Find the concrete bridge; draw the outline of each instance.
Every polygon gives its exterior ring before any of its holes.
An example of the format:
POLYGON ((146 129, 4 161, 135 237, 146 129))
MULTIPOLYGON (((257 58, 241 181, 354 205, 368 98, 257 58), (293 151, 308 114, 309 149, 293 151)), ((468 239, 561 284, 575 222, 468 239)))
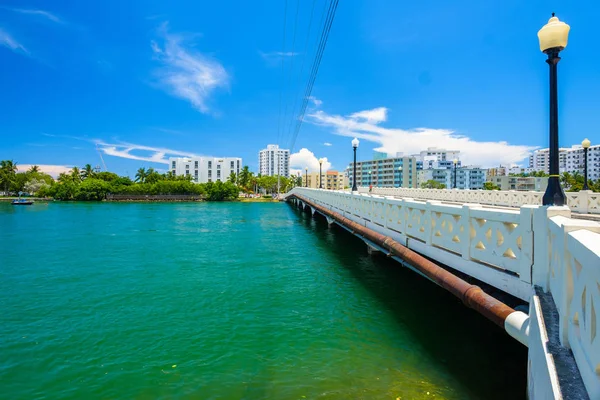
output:
POLYGON ((370 193, 363 187, 358 192, 334 191, 296 187, 286 194, 287 200, 325 216, 330 224, 338 224, 363 239, 370 251, 381 251, 453 293, 467 305, 502 327, 510 335, 528 347, 528 393, 530 399, 600 399, 600 257, 600 222, 572 218, 572 210, 600 214, 600 194, 588 192, 571 195, 568 207, 541 207, 541 193, 500 192, 379 188, 370 193), (509 305, 511 297, 526 305, 516 310, 509 305))

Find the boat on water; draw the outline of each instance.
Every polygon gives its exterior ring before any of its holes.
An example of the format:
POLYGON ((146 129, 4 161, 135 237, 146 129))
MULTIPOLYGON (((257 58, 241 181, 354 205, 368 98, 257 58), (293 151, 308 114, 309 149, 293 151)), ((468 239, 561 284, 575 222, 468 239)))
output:
POLYGON ((19 198, 12 201, 11 204, 14 205, 31 205, 35 202, 33 200, 23 199, 21 198, 22 192, 19 192, 19 198))

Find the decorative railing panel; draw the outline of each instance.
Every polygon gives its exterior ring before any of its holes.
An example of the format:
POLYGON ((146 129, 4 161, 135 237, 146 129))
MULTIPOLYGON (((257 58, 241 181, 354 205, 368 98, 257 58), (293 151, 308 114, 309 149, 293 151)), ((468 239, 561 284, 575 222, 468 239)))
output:
MULTIPOLYGON (((426 200, 438 200, 447 202, 468 203, 477 203, 485 205, 489 205, 505 207, 520 207, 524 205, 542 205, 543 192, 527 191, 504 191, 437 189, 403 188, 381 188, 373 187, 370 193, 376 195, 383 195, 403 198, 404 197, 426 200)), ((600 214, 600 193, 588 191, 581 191, 579 192, 566 192, 567 199, 567 203, 571 210, 580 213, 600 214)), ((359 193, 369 193, 369 188, 363 187, 359 187, 359 193)))

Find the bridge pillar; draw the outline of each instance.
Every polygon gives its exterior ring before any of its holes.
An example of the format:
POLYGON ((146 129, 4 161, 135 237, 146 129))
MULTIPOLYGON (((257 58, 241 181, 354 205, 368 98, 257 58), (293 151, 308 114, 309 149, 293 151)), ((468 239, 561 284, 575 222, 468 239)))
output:
POLYGON ((366 242, 365 242, 367 246, 367 251, 369 255, 375 254, 376 253, 380 250, 374 247, 370 244, 366 242))
POLYGON ((326 218, 328 225, 331 225, 335 220, 332 218, 328 216, 326 216, 326 218))
POLYGON ((311 211, 311 215, 314 215, 316 210, 316 209, 311 206, 310 207, 311 211))

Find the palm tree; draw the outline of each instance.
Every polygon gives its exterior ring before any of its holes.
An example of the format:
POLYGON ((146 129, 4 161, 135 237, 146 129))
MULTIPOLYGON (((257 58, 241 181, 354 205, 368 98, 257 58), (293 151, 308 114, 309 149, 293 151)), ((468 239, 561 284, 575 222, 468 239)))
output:
POLYGON ((143 168, 139 168, 135 176, 135 182, 145 183, 144 182, 148 174, 145 168, 141 167, 143 168))
POLYGON ((36 173, 40 172, 39 167, 40 166, 34 165, 32 166, 31 166, 28 172, 32 173, 36 173))
POLYGON ((3 185, 5 192, 7 192, 10 185, 13 181, 15 177, 18 170, 17 163, 12 160, 2 160, 0 163, 0 181, 3 185))
POLYGON ((95 172, 91 164, 86 164, 81 172, 81 176, 83 179, 92 178, 94 177, 95 173, 95 172))
POLYGON ((570 186, 570 182, 572 181, 572 177, 570 173, 565 171, 565 173, 564 171, 560 177, 560 180, 564 187, 565 186, 570 186))
POLYGON ((78 167, 77 168, 76 166, 72 168, 71 173, 71 178, 74 183, 77 183, 81 181, 81 172, 78 167))

